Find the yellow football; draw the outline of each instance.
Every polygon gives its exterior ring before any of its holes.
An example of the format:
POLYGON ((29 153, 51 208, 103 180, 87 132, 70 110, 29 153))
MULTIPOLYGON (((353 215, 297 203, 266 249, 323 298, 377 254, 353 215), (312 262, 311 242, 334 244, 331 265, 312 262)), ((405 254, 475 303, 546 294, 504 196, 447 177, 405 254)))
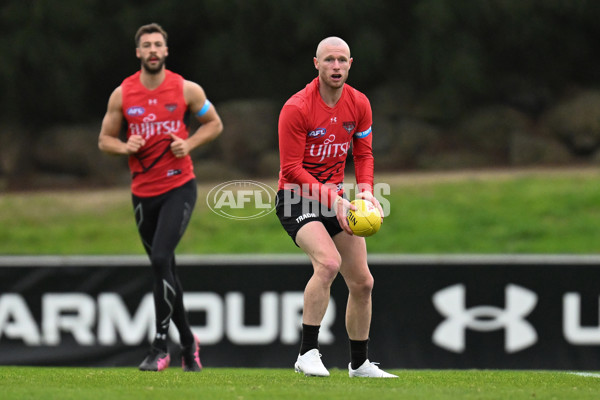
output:
POLYGON ((358 208, 355 210, 348 210, 347 215, 347 219, 350 227, 354 234, 358 236, 367 237, 376 233, 381 228, 381 216, 378 208, 368 201, 361 199, 357 199, 350 202, 358 208))

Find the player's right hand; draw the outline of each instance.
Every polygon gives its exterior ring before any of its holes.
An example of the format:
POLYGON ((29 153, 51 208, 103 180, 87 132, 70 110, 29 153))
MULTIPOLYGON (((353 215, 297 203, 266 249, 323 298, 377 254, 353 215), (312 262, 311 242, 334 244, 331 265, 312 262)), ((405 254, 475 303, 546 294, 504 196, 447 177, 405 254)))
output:
POLYGON ((352 204, 347 200, 340 196, 338 196, 334 202, 333 207, 336 213, 336 217, 342 229, 348 234, 353 235, 353 232, 350 227, 347 218, 347 213, 349 209, 356 210, 356 206, 352 204))
POLYGON ((131 135, 128 139, 126 145, 126 149, 128 154, 132 154, 137 153, 142 146, 144 146, 146 142, 144 138, 140 135, 131 135))

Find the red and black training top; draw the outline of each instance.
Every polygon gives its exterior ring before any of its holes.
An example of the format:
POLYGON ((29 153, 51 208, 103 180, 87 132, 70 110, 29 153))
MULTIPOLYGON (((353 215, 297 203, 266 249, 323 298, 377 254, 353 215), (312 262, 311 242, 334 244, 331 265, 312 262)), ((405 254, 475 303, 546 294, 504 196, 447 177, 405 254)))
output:
POLYGON ((319 81, 317 77, 302 90, 291 97, 282 108, 279 118, 279 140, 280 160, 279 189, 300 190, 302 195, 318 199, 330 208, 337 195, 342 193, 346 160, 351 146, 355 167, 356 180, 360 191, 373 191, 373 181, 374 161, 372 151, 372 111, 368 98, 362 93, 346 84, 343 88, 342 96, 334 107, 327 106, 319 94, 319 81))
POLYGON ((134 135, 141 135, 146 142, 139 152, 129 156, 129 165, 132 175, 132 194, 141 197, 150 197, 159 195, 182 185, 195 177, 191 157, 176 158, 170 150, 170 145, 172 141, 171 133, 183 139, 188 138, 189 132, 184 120, 187 108, 183 93, 183 77, 166 69, 166 78, 157 89, 149 90, 140 83, 140 71, 122 81, 122 106, 123 114, 128 124, 127 137, 134 135))

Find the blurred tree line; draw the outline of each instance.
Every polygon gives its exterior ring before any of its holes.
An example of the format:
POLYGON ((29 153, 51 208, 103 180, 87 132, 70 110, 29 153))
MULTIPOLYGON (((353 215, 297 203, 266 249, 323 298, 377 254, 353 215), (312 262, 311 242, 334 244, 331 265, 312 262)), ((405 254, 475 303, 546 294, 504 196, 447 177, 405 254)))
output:
POLYGON ((316 75, 312 62, 317 42, 329 35, 342 36, 350 45, 354 61, 349 83, 369 95, 381 88, 395 88, 399 107, 395 107, 398 119, 408 115, 436 124, 450 124, 474 106, 485 104, 503 104, 534 117, 574 88, 595 88, 600 82, 600 23, 600 2, 592 0, 283 0, 4 0, 0 6, 0 116, 2 123, 25 127, 32 140, 42 134, 42 129, 53 125, 99 121, 104 113, 109 95, 122 79, 139 69, 139 62, 135 57, 133 36, 138 26, 151 22, 159 22, 169 33, 169 55, 167 67, 202 85, 213 103, 237 99, 271 99, 281 104, 316 75))
POLYGON ((140 67, 134 53, 133 35, 138 26, 153 21, 160 23, 168 31, 170 52, 168 67, 201 84, 215 101, 236 98, 275 98, 283 100, 315 76, 311 61, 318 41, 328 35, 339 35, 350 43, 355 63, 350 82, 363 91, 397 81, 409 92, 414 103, 430 104, 431 118, 452 118, 474 103, 503 101, 532 113, 573 85, 597 85, 600 80, 598 43, 600 38, 600 2, 589 0, 309 0, 199 0, 195 1, 131 0, 5 0, 0 10, 2 57, 0 61, 1 101, 0 113, 3 120, 36 126, 95 118, 103 113, 109 94, 126 76, 140 67))

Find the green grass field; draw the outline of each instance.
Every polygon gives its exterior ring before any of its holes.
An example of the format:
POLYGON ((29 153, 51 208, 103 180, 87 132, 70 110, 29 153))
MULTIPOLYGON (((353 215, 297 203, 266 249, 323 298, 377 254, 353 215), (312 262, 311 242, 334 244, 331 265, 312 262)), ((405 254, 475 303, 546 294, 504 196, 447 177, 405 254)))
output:
POLYGON ((294 373, 292 369, 241 369, 207 368, 199 374, 183 373, 179 368, 171 368, 160 373, 140 372, 133 368, 53 368, 31 367, 0 367, 0 386, 3 400, 50 399, 70 400, 103 399, 117 400, 124 399, 197 399, 240 400, 259 399, 263 400, 304 399, 319 400, 378 399, 474 400, 493 399, 528 400, 534 399, 579 400, 592 399, 597 400, 600 392, 600 374, 576 375, 566 372, 539 371, 419 370, 395 370, 400 379, 369 379, 349 378, 346 371, 332 369, 330 378, 309 378, 294 373))
MULTIPOLYGON (((391 192, 386 198, 390 203, 390 211, 379 233, 367 241, 370 253, 407 254, 507 254, 531 253, 544 254, 586 254, 598 252, 597 232, 600 220, 600 170, 595 168, 511 171, 488 171, 379 175, 376 182, 390 184, 391 192)), ((143 250, 136 232, 128 188, 119 189, 10 193, 0 193, 0 255, 32 255, 45 254, 68 255, 142 254, 143 250)), ((196 209, 189 227, 178 249, 178 254, 222 254, 233 253, 278 254, 299 252, 284 232, 274 213, 258 219, 242 221, 223 218, 211 212, 206 203, 207 192, 218 183, 200 185, 196 209)), ((276 188, 276 181, 265 181, 267 185, 276 188)))
MULTIPOLYGON (((584 169, 407 174, 379 177, 378 182, 390 183, 390 215, 386 217, 382 230, 367 241, 371 253, 402 254, 487 254, 491 253, 586 254, 597 253, 600 219, 600 170, 584 169)), ((425 399, 429 400, 468 399, 600 399, 600 374, 576 375, 564 371, 412 370, 395 370, 401 379, 371 380, 348 378, 346 371, 333 369, 331 378, 307 378, 287 369, 241 369, 207 368, 200 374, 187 374, 174 367, 162 373, 142 373, 133 368, 61 368, 0 366, 0 398, 4 400, 29 399, 185 399, 192 398, 225 400, 264 399, 425 399)), ((80 255, 143 254, 133 220, 128 188, 119 189, 8 193, 0 193, 0 255, 80 255)), ((242 254, 295 253, 299 252, 282 230, 275 215, 247 221, 228 220, 211 212, 206 205, 206 194, 215 185, 201 184, 195 213, 186 234, 178 250, 179 254, 242 254)), ((275 187, 275 181, 265 182, 275 187)))

